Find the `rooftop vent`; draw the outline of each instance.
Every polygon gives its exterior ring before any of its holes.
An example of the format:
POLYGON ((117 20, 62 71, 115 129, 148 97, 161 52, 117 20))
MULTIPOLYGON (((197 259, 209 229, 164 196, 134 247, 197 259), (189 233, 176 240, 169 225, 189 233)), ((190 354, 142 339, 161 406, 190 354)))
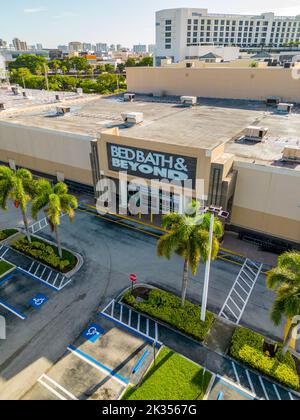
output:
POLYGON ((60 102, 61 98, 60 100, 60 95, 56 94, 55 96, 55 100, 58 102, 60 102))
POLYGON ((22 92, 23 98, 28 98, 28 96, 26 92, 27 91, 24 91, 22 92))
POLYGON ((254 126, 250 126, 246 128, 245 133, 244 139, 247 140, 255 142, 261 142, 267 134, 269 130, 266 128, 254 126))
POLYGON ((57 115, 64 115, 71 112, 71 108, 69 107, 59 106, 61 107, 57 107, 57 115))
POLYGON ((132 112, 130 113, 122 113, 121 115, 124 122, 130 124, 139 124, 143 122, 144 121, 144 117, 143 113, 136 112, 132 112))
POLYGON ((293 104, 285 103, 279 103, 277 107, 277 111, 280 113, 284 114, 288 114, 291 113, 294 106, 293 104))
POLYGON ((5 107, 4 103, 0 103, 0 111, 2 111, 6 108, 5 107))
POLYGON ((277 105, 281 102, 281 98, 277 96, 269 96, 271 97, 267 97, 266 101, 266 105, 269 106, 279 106, 277 105))
POLYGON ((195 106, 197 103, 197 97, 193 96, 181 96, 181 98, 180 99, 182 104, 186 106, 195 106))
POLYGON ((15 86, 11 88, 12 91, 14 95, 19 95, 20 94, 20 90, 18 86, 15 86))
POLYGON ((299 163, 300 163, 300 147, 298 147, 286 146, 283 152, 283 155, 282 160, 286 162, 299 163))
POLYGON ((194 68, 195 67, 195 63, 193 62, 189 62, 187 63, 186 64, 186 68, 194 68))
POLYGON ((135 98, 135 94, 131 93, 125 93, 124 96, 124 102, 133 102, 135 98))

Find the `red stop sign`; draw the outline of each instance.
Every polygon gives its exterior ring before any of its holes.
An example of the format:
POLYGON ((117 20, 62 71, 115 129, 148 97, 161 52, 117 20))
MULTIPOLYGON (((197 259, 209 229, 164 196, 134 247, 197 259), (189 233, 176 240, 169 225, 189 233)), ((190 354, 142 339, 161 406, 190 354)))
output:
POLYGON ((137 282, 137 275, 133 274, 131 274, 130 277, 131 282, 133 283, 137 282))

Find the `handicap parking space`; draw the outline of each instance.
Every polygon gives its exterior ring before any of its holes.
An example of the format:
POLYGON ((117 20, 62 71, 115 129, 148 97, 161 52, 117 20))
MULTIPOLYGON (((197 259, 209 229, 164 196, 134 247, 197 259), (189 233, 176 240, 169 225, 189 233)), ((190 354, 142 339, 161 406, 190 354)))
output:
POLYGON ((118 327, 114 322, 97 317, 94 321, 89 324, 81 334, 77 341, 68 347, 64 357, 42 376, 33 388, 23 398, 27 400, 50 400, 54 399, 63 400, 117 400, 130 383, 134 385, 139 383, 150 366, 153 360, 153 346, 142 337, 132 334, 125 329, 118 327))
POLYGON ((55 292, 42 283, 38 282, 29 276, 27 276, 17 271, 6 279, 3 279, 0 285, 0 313, 6 317, 8 321, 16 317, 24 321, 30 314, 42 309, 47 303, 55 294, 55 292))

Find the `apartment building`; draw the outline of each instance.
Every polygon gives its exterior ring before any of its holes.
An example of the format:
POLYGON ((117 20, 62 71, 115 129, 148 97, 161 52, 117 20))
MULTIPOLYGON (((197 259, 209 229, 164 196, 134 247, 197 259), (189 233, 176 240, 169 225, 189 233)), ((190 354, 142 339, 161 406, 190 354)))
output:
POLYGON ((215 14, 209 13, 208 9, 198 9, 182 8, 157 11, 156 16, 156 64, 159 65, 161 58, 170 57, 176 62, 186 59, 197 58, 199 55, 198 48, 204 45, 217 45, 247 47, 255 47, 267 45, 279 47, 289 43, 300 41, 300 15, 293 17, 281 17, 277 16, 273 13, 265 13, 257 16, 249 15, 239 15, 215 14))

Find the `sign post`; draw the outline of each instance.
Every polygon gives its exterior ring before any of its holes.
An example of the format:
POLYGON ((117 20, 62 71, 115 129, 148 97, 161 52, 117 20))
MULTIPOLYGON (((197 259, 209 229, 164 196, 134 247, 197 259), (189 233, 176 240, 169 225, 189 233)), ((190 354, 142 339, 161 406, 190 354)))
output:
POLYGON ((130 280, 132 284, 132 293, 134 289, 134 287, 135 283, 136 285, 137 279, 137 275, 135 274, 131 274, 130 276, 130 280))
POLYGON ((208 296, 209 284, 210 277, 211 261, 212 252, 213 234, 214 225, 215 217, 213 213, 211 215, 210 223, 209 244, 209 254, 207 264, 206 262, 205 279, 204 286, 202 303, 201 316, 201 321, 205 323, 206 317, 206 312, 208 296))

